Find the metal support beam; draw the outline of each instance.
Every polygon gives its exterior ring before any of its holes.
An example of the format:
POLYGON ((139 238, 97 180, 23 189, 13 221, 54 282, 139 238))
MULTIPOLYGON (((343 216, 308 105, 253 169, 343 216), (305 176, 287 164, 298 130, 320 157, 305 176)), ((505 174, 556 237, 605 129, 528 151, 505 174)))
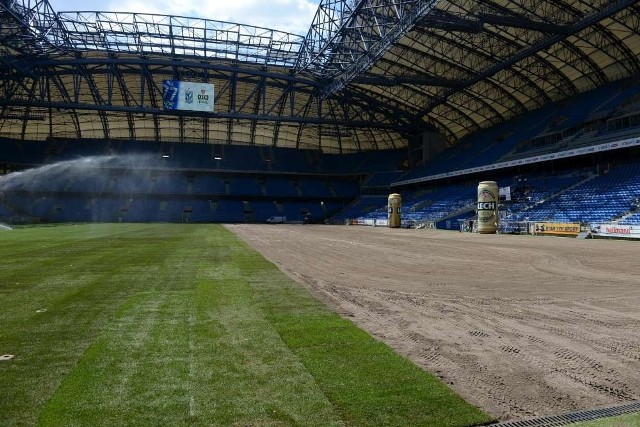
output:
POLYGON ((218 60, 293 68, 303 39, 300 35, 247 25, 198 18, 136 13, 122 13, 99 11, 61 12, 58 19, 63 23, 72 46, 77 51, 101 51, 147 55, 161 54, 184 58, 197 58, 201 60, 218 60))
POLYGON ((515 54, 491 66, 471 77, 465 80, 460 88, 453 88, 446 91, 443 95, 438 97, 428 104, 419 114, 426 115, 436 107, 445 103, 450 96, 494 75, 500 71, 506 69, 546 48, 562 41, 570 35, 575 34, 637 3, 637 0, 620 0, 613 2, 607 6, 602 8, 596 12, 585 16, 580 20, 568 27, 568 34, 556 34, 546 38, 539 42, 524 48, 515 54))
POLYGON ((73 66, 85 64, 94 66, 99 65, 108 65, 115 62, 118 66, 128 65, 131 66, 161 66, 187 68, 216 71, 223 73, 236 73, 240 70, 243 75, 248 75, 257 76, 316 87, 320 87, 322 83, 315 80, 288 72, 269 71, 263 67, 243 66, 236 66, 225 63, 214 61, 209 61, 205 62, 185 59, 185 60, 174 58, 169 56, 163 57, 122 57, 115 55, 100 57, 93 58, 89 57, 75 58, 50 58, 34 59, 29 65, 35 68, 42 68, 56 66, 73 66))
POLYGON ((3 40, 2 44, 24 55, 38 56, 53 53, 69 53, 68 35, 57 14, 47 0, 30 1, 26 0, 19 1, 15 0, 2 0, 0 4, 0 12, 4 17, 0 28, 3 40))
POLYGON ((388 49, 410 30, 414 25, 434 8, 438 2, 437 0, 427 0, 429 1, 408 2, 403 6, 384 13, 376 12, 376 15, 386 16, 389 21, 380 26, 377 21, 369 19, 366 8, 360 8, 362 16, 349 16, 348 22, 353 23, 352 27, 343 27, 340 37, 333 41, 328 48, 338 54, 331 56, 334 62, 339 61, 337 69, 338 73, 331 73, 331 82, 322 89, 320 97, 327 98, 338 92, 348 85, 354 78, 370 69, 376 61, 380 59, 388 49))
POLYGON ((461 82, 442 78, 425 75, 406 75, 393 77, 369 75, 356 76, 352 81, 353 84, 365 84, 377 86, 395 86, 403 84, 422 86, 451 87, 451 88, 460 86, 461 82))
POLYGON ((478 16, 479 20, 483 23, 499 26, 504 26, 532 30, 545 33, 563 35, 567 36, 573 33, 570 27, 536 21, 520 17, 492 14, 479 14, 478 16))
POLYGON ((472 19, 447 12, 435 9, 416 23, 415 28, 418 29, 440 29, 453 32, 475 33, 479 33, 483 31, 483 26, 481 21, 477 19, 472 19))
MULTIPOLYGON (((275 122, 309 124, 320 124, 335 127, 336 123, 332 118, 319 116, 313 117, 304 114, 293 116, 284 116, 242 113, 219 112, 215 113, 203 113, 191 111, 164 110, 156 108, 119 106, 115 105, 101 105, 70 102, 49 101, 15 100, 0 99, 0 107, 10 106, 21 107, 31 107, 44 109, 48 108, 75 111, 99 111, 105 113, 126 113, 147 114, 184 117, 206 117, 212 120, 217 119, 242 120, 255 120, 263 122, 275 122)), ((398 123, 377 123, 366 120, 345 120, 337 117, 338 126, 357 128, 363 128, 386 129, 406 134, 408 130, 406 124, 398 123)))

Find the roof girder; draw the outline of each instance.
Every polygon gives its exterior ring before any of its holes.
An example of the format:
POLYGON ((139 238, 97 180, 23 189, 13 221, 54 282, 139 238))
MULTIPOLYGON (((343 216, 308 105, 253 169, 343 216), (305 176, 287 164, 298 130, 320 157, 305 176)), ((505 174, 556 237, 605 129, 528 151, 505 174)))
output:
POLYGON ((319 6, 309 31, 303 43, 296 68, 297 72, 311 69, 327 82, 322 90, 322 97, 328 97, 344 88, 353 78, 369 69, 386 51, 394 43, 410 30, 416 22, 435 7, 437 0, 400 0, 393 2, 377 0, 322 0, 319 6))
MULTIPOLYGON (((439 0, 425 0, 417 2, 407 13, 395 15, 396 21, 387 29, 385 25, 384 31, 377 27, 367 35, 373 39, 371 41, 359 35, 357 39, 353 38, 354 44, 350 43, 346 54, 347 62, 340 66, 340 72, 331 76, 331 82, 323 87, 322 96, 326 98, 345 88, 354 78, 370 69, 378 59, 382 57, 388 49, 411 29, 415 23, 434 8, 439 0)), ((360 34, 361 28, 357 28, 355 32, 360 34)), ((405 0, 406 4, 410 3, 410 0, 405 0)))
POLYGON ((7 0, 0 2, 0 11, 4 17, 0 23, 0 33, 2 33, 2 46, 13 50, 23 55, 39 56, 54 53, 68 52, 66 33, 60 19, 47 0, 24 1, 7 0), (7 28, 10 19, 14 22, 12 27, 7 28))
MULTIPOLYGON (((464 83, 464 87, 468 87, 480 81, 488 78, 500 71, 511 67, 520 61, 535 54, 540 51, 562 41, 567 36, 563 34, 558 34, 544 38, 539 42, 526 47, 522 49, 514 55, 500 61, 486 68, 479 73, 467 79, 464 83)), ((574 34, 624 9, 637 2, 637 0, 619 0, 602 9, 584 17, 570 26, 571 33, 574 34)), ((444 94, 434 101, 430 102, 421 112, 425 115, 436 106, 442 104, 452 95, 460 91, 460 89, 450 89, 444 94)))
MULTIPOLYGON (((496 90, 503 93, 507 97, 511 99, 514 105, 518 106, 521 112, 527 111, 523 104, 506 88, 496 82, 489 80, 486 82, 496 90)), ((467 46, 459 42, 450 40, 435 34, 431 35, 447 45, 452 45, 460 49, 467 50, 467 46)), ((413 50, 422 56, 428 56, 432 59, 441 61, 446 58, 441 56, 439 57, 431 55, 430 54, 407 46, 402 46, 403 51, 409 50, 413 50)), ((468 67, 464 67, 462 63, 448 62, 446 66, 452 68, 458 68, 467 73, 471 72, 472 68, 468 67)), ((432 96, 416 89, 416 93, 428 98, 432 96)), ((462 85, 459 81, 457 84, 449 86, 450 87, 462 88, 462 85)), ((483 102, 488 106, 490 106, 488 100, 483 102)), ((468 92, 468 96, 474 96, 472 92, 468 92)), ((396 102, 392 99, 389 99, 389 102, 396 102)), ((434 45, 431 45, 432 50, 434 45)), ((526 75, 521 77, 526 78, 526 75)))

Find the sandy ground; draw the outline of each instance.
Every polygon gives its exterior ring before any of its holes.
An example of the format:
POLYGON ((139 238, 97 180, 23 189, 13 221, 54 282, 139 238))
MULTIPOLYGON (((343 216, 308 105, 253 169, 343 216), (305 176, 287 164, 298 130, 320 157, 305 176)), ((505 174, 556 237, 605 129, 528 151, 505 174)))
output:
POLYGON ((468 401, 502 420, 524 418, 603 406, 640 399, 640 242, 501 235, 485 235, 427 230, 410 230, 349 226, 229 225, 231 230, 337 311, 420 366, 439 377, 468 401))

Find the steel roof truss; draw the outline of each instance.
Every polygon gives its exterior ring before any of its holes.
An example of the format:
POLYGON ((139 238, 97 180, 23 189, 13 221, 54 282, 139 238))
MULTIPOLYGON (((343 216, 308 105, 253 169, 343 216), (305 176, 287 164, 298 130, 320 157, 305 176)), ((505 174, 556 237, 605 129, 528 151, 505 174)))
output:
MULTIPOLYGON (((432 10, 437 5, 437 0, 428 0, 415 3, 407 0, 398 4, 402 7, 392 7, 395 16, 391 15, 394 19, 392 25, 379 26, 368 34, 372 36, 372 43, 362 43, 356 46, 356 55, 349 53, 351 61, 336 75, 332 75, 332 81, 322 89, 322 97, 328 97, 343 89, 355 77, 370 69, 377 60, 382 57, 387 50, 411 29, 416 22, 432 10)), ((359 32, 361 28, 356 28, 351 31, 346 31, 346 35, 359 32)), ((345 37, 333 48, 340 52, 339 44, 349 38, 345 37)))
POLYGON ((489 24, 497 26, 502 26, 532 30, 543 33, 570 35, 572 31, 568 26, 532 20, 521 16, 481 13, 477 15, 480 22, 484 24, 489 24))

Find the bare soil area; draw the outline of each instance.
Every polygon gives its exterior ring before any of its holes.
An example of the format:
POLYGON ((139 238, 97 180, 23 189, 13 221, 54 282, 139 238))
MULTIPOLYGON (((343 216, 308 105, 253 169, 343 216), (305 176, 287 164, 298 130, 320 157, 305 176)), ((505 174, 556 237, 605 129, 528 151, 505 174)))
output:
POLYGON ((351 226, 229 225, 231 230, 338 312, 445 382, 468 401, 501 420, 524 418, 603 406, 640 399, 640 242, 501 235, 485 235, 427 230, 410 230, 351 226))

